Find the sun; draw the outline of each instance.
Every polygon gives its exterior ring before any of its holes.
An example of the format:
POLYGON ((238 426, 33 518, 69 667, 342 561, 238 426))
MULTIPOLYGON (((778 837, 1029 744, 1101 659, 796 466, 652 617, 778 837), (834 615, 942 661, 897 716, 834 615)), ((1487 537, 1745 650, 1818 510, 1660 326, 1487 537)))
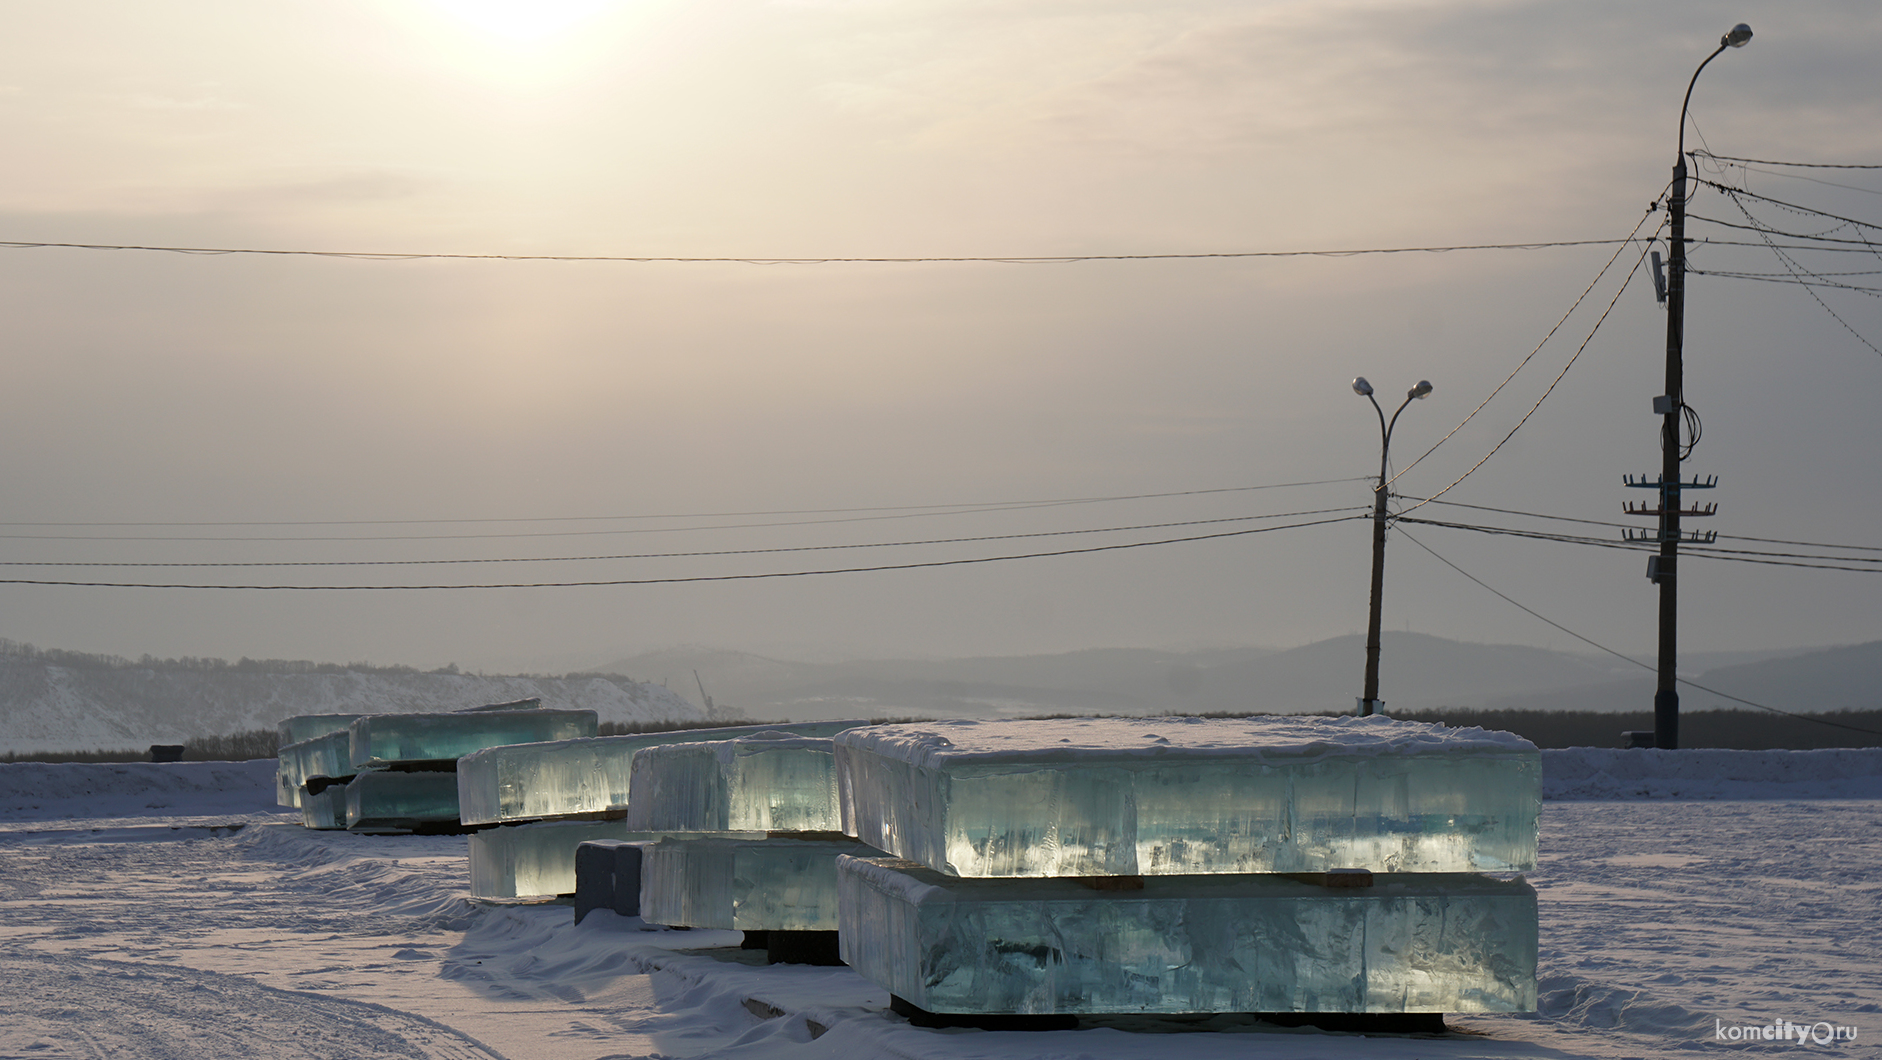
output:
POLYGON ((505 42, 521 45, 536 44, 569 32, 618 5, 620 0, 430 0, 433 6, 465 27, 505 42))

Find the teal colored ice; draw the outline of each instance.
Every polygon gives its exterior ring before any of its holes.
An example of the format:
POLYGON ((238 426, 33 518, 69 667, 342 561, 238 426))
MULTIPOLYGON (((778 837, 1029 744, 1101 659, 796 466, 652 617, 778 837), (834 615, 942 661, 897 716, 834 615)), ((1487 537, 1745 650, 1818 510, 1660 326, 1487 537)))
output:
POLYGON ((593 737, 597 730, 597 716, 593 710, 533 709, 486 709, 446 713, 380 714, 359 717, 351 725, 351 765, 358 769, 390 763, 452 760, 497 745, 593 737))
MULTIPOLYGON (((315 777, 342 777, 352 775, 355 771, 351 765, 350 732, 344 723, 336 730, 281 747, 277 750, 277 803, 282 806, 297 807, 302 805, 306 780, 315 777)), ((349 716, 325 716, 335 718, 349 716)))
POLYGON ((408 830, 429 825, 458 823, 456 778, 448 772, 365 771, 360 773, 345 785, 346 827, 355 830, 408 830))
POLYGON ((1535 864, 1541 757, 1535 746, 1511 734, 1379 718, 1258 717, 1212 720, 1181 718, 919 723, 853 729, 835 737, 843 831, 896 855, 960 877, 1228 874, 1315 871, 1351 867, 1398 873, 1526 870, 1535 864))
POLYGON ((563 820, 504 825, 477 831, 468 837, 469 886, 472 898, 503 898, 569 894, 575 891, 575 849, 583 842, 602 839, 637 841, 657 841, 665 834, 632 832, 620 821, 569 821, 563 820))
POLYGON ((767 731, 709 743, 673 743, 643 749, 633 755, 626 822, 636 829, 693 832, 740 830, 806 832, 837 832, 841 826, 831 739, 767 731))
POLYGON ((1536 1003, 1537 893, 1527 883, 1466 874, 1376 876, 1371 887, 1331 888, 1278 875, 1145 877, 1139 890, 1095 890, 1086 882, 1064 879, 962 879, 900 859, 839 858, 841 958, 864 977, 926 1010, 950 1013, 1131 1013, 1296 1012, 1444 1013, 1533 1011, 1536 1003))
POLYGON ((723 741, 767 731, 781 731, 800 736, 828 738, 860 722, 819 722, 680 730, 493 747, 464 756, 458 763, 462 820, 470 825, 623 813, 628 808, 632 760, 638 751, 667 744, 723 741))
POLYGON ((838 889, 836 866, 838 855, 879 856, 881 852, 852 840, 843 841, 778 837, 750 839, 671 837, 643 847, 642 866, 641 917, 649 923, 689 927, 752 930, 832 931, 838 927, 838 889))

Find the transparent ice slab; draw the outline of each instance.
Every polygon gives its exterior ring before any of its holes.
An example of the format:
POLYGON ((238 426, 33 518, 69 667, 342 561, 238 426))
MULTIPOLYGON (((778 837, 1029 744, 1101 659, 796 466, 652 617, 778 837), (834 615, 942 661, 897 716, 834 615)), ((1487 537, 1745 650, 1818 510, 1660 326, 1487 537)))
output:
POLYGON ((340 777, 352 775, 355 771, 351 766, 350 733, 346 727, 279 748, 277 755, 277 803, 283 806, 300 806, 303 786, 312 777, 340 777))
POLYGON ((746 839, 672 837, 643 847, 641 874, 641 917, 649 923, 677 926, 748 930, 833 931, 838 925, 837 864, 838 855, 879 856, 882 852, 854 841, 779 837, 746 839))
POLYGON ((666 837, 667 833, 630 832, 620 820, 592 821, 563 821, 511 824, 480 830, 468 836, 470 892, 473 897, 503 898, 572 894, 576 891, 575 852, 582 843, 598 840, 653 842, 666 837))
POLYGON ((1146 876, 1141 890, 1095 890, 1078 881, 1059 879, 967 879, 948 877, 905 860, 839 858, 840 956, 863 976, 925 1010, 948 1013, 1529 1012, 1536 1008, 1537 894, 1527 883, 1467 874, 1376 875, 1371 887, 1330 888, 1277 875, 1146 876))
POLYGON ((838 832, 841 825, 831 740, 769 731, 708 743, 673 743, 642 749, 633 756, 626 821, 637 829, 700 832, 733 830, 838 832))
POLYGON ((632 758, 642 749, 673 743, 722 741, 767 731, 787 732, 798 736, 827 738, 863 722, 824 722, 682 730, 494 747, 465 756, 459 761, 460 807, 466 825, 618 813, 628 806, 632 758))
POLYGON ((835 739, 844 832, 902 857, 963 877, 1130 875, 1297 872, 1360 866, 1378 872, 1522 871, 1535 865, 1541 758, 1534 745, 1511 734, 1374 717, 1265 717, 1224 720, 1181 718, 920 723, 852 729, 835 739))
POLYGON ((360 773, 345 785, 346 827, 355 830, 407 830, 430 825, 456 823, 458 819, 456 777, 448 772, 365 771, 360 773))
POLYGON ((278 725, 278 743, 282 746, 298 743, 334 732, 347 730, 352 722, 363 715, 358 713, 320 714, 295 716, 284 719, 278 725))
POLYGON ((368 715, 355 720, 351 727, 351 765, 361 768, 399 762, 450 760, 496 745, 593 737, 597 729, 597 716, 593 710, 520 709, 433 713, 368 715))
POLYGON ((345 829, 347 825, 347 786, 342 783, 332 783, 315 793, 303 787, 300 797, 300 808, 303 826, 310 829, 331 830, 345 829))

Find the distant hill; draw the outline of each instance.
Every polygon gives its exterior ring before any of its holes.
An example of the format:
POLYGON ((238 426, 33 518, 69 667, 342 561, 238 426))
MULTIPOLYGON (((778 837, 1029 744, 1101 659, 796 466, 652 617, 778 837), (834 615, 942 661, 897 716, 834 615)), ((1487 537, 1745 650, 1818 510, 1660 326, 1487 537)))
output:
MULTIPOLYGON (((1103 649, 1043 655, 932 660, 867 660, 832 663, 795 662, 722 649, 688 647, 625 657, 603 667, 663 679, 681 694, 695 695, 694 670, 716 703, 758 719, 802 720, 910 716, 993 717, 1048 713, 1140 714, 1230 711, 1309 712, 1350 710, 1363 685, 1364 639, 1354 634, 1281 651, 1252 648, 1187 652, 1138 649, 1103 649)), ((1382 697, 1389 712, 1457 708, 1630 711, 1651 703, 1652 675, 1620 660, 1523 646, 1472 644, 1408 632, 1387 632, 1382 639, 1382 697)), ((1789 710, 1831 710, 1882 706, 1870 689, 1882 686, 1882 643, 1813 651, 1714 653, 1689 659, 1715 667, 1696 676, 1725 692, 1789 710)), ((1681 695, 1687 709, 1729 708, 1738 705, 1688 688, 1681 695)))
POLYGON ((703 720, 706 712, 660 686, 609 673, 557 677, 476 675, 446 670, 426 673, 403 667, 344 666, 283 661, 133 660, 35 649, 26 645, 0 643, 0 752, 132 748, 273 727, 283 718, 298 714, 444 711, 539 696, 547 707, 595 709, 601 722, 675 722, 703 720))

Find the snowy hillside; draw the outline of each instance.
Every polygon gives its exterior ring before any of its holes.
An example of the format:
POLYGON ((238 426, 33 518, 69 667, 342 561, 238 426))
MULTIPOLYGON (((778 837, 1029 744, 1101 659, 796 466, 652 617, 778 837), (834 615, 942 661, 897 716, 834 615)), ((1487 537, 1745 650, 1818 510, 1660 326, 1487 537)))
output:
POLYGON ((539 696, 545 707, 594 709, 602 722, 696 721, 706 713, 661 686, 612 675, 532 677, 413 671, 394 668, 307 667, 300 672, 254 664, 218 667, 154 662, 148 665, 86 659, 75 662, 15 652, 0 654, 0 752, 140 747, 153 743, 180 743, 189 738, 272 728, 283 718, 299 714, 443 711, 539 696))

